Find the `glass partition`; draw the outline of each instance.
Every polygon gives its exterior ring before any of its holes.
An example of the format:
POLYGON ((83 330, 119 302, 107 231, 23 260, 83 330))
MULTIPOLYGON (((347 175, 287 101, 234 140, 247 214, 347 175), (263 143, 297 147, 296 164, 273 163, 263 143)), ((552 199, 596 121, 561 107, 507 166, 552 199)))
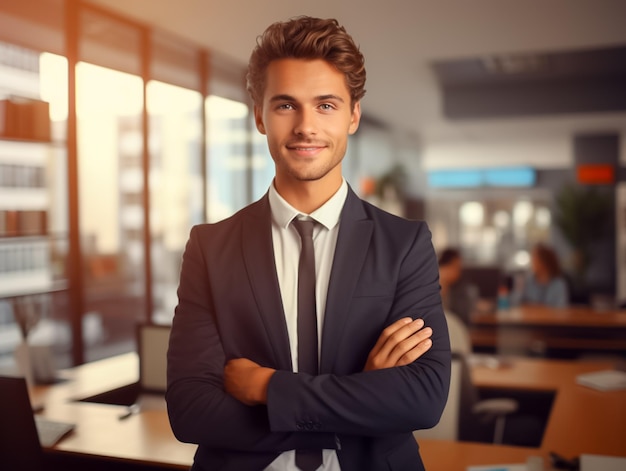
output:
POLYGON ((253 121, 251 125, 252 157, 251 167, 252 177, 252 199, 257 200, 263 196, 267 191, 273 179, 275 172, 275 168, 274 163, 268 148, 266 137, 258 132, 253 121))
POLYGON ((152 80, 147 86, 147 104, 149 115, 150 149, 150 196, 151 220, 153 304, 152 321, 161 324, 170 324, 177 301, 176 290, 178 285, 181 259, 191 227, 203 221, 201 146, 202 98, 199 92, 152 80))
POLYGON ((141 124, 143 104, 143 83, 141 77, 82 62, 77 65, 77 136, 79 167, 79 209, 81 240, 84 263, 85 309, 82 320, 86 361, 93 360, 134 349, 135 324, 145 318, 145 293, 142 195, 143 191, 142 162, 143 142, 141 124))
POLYGON ((230 216, 249 202, 247 173, 249 167, 248 148, 248 106, 244 103, 211 94, 206 100, 207 142, 208 165, 207 220, 211 222, 218 221, 230 216))

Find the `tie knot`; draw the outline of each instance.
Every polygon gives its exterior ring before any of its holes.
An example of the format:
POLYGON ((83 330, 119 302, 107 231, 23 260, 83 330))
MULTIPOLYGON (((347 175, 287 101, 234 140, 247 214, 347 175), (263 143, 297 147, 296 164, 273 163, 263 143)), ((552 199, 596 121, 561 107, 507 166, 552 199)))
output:
POLYGON ((314 220, 300 220, 296 218, 292 222, 294 225, 302 240, 308 239, 312 239, 313 232, 315 224, 316 224, 314 220))

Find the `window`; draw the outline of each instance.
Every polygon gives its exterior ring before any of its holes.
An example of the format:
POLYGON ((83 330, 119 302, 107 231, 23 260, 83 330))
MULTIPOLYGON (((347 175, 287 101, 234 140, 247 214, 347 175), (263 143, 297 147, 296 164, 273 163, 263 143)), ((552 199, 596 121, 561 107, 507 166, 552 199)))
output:
POLYGON ((207 130, 208 176, 208 189, 207 220, 212 223, 230 216, 247 203, 247 173, 249 163, 247 153, 248 135, 247 131, 248 117, 248 108, 246 104, 211 94, 206 101, 207 130))
POLYGON ((527 197, 514 192, 464 191, 456 193, 448 189, 445 197, 427 199, 427 219, 433 233, 433 243, 438 251, 449 245, 461 248, 468 264, 485 265, 498 265, 509 271, 513 271, 527 267, 529 261, 528 252, 535 243, 550 241, 551 215, 548 202, 550 195, 542 191, 529 191, 527 197))
POLYGON ((148 85, 147 102, 150 119, 150 179, 151 219, 153 304, 152 321, 165 325, 171 322, 177 301, 176 293, 182 255, 192 225, 203 221, 201 146, 201 118, 202 96, 195 91, 160 82, 152 81, 148 85))
POLYGON ((42 100, 50 104, 43 124, 50 123, 50 139, 0 139, 0 363, 10 362, 21 335, 14 316, 16 298, 26 297, 19 304, 37 312, 39 321, 31 333, 35 339, 52 345, 60 367, 135 350, 135 326, 137 322, 171 323, 181 258, 191 225, 225 218, 251 201, 254 180, 265 192, 273 166, 264 145, 251 144, 250 114, 242 66, 172 36, 84 3, 59 0, 25 0, 3 3, 0 9, 0 98, 16 95, 22 100, 42 100), (69 89, 68 60, 76 80, 75 89, 69 89), (79 250, 76 260, 68 260, 69 248, 79 250), (67 12, 68 5, 78 9, 67 12))
POLYGON ((141 116, 143 107, 141 77, 83 62, 77 65, 77 91, 79 182, 80 196, 79 201, 81 240, 84 262, 85 310, 83 318, 83 332, 87 361, 134 349, 134 325, 145 317, 144 280, 144 246, 142 232, 144 222, 142 205, 136 203, 144 192, 141 166, 142 142, 141 116))

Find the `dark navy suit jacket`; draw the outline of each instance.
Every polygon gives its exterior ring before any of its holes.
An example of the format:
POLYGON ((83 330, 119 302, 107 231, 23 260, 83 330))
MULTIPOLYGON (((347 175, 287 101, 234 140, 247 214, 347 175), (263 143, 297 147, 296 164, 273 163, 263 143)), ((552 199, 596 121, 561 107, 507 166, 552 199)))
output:
POLYGON ((298 449, 336 449, 342 471, 387 470, 424 470, 412 431, 436 425, 446 403, 450 373, 450 345, 439 291, 438 268, 429 230, 424 222, 408 221, 389 214, 359 199, 350 189, 341 216, 338 238, 329 284, 318 376, 292 372, 289 342, 273 254, 270 205, 267 196, 224 221, 193 227, 184 255, 178 293, 179 301, 173 321, 168 354, 168 388, 166 396, 172 428, 178 440, 198 444, 193 470, 262 470, 283 451, 298 449), (368 354, 385 327, 405 316, 424 319, 426 325, 433 328, 433 348, 411 365, 362 373, 368 354), (267 405, 250 407, 241 403, 223 391, 223 370, 226 360, 243 357, 277 370, 269 384, 267 405))

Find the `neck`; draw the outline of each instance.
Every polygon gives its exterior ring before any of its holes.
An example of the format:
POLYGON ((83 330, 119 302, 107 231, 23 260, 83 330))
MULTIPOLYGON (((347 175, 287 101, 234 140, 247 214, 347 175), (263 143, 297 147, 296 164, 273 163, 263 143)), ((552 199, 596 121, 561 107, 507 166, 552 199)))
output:
POLYGON ((274 181, 276 191, 292 206, 299 211, 305 214, 309 214, 319 208, 329 200, 339 189, 343 181, 341 174, 338 179, 337 177, 327 181, 321 180, 292 182, 294 181, 284 181, 277 176, 274 181))

